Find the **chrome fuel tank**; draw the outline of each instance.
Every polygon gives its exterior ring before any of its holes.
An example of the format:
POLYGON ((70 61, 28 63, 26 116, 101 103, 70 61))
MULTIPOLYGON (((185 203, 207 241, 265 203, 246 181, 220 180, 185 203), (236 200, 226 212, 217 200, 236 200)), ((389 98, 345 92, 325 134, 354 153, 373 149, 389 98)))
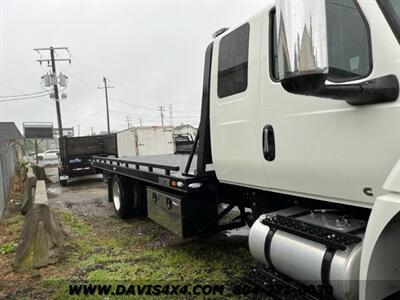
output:
MULTIPOLYGON (((316 286, 324 284, 328 284, 333 287, 333 292, 336 299, 358 299, 358 282, 361 253, 361 241, 362 233, 357 234, 360 238, 360 242, 349 245, 342 250, 336 249, 332 251, 331 247, 327 244, 302 236, 281 229, 273 228, 271 233, 271 226, 266 225, 264 220, 272 215, 262 215, 253 225, 250 231, 249 240, 249 246, 252 256, 259 262, 268 265, 278 272, 306 285, 312 285, 316 286)), ((351 232, 357 230, 357 232, 362 232, 363 221, 355 220, 347 220, 345 230, 340 217, 332 214, 324 214, 319 216, 314 213, 309 213, 296 218, 290 218, 301 220, 302 224, 308 221, 308 224, 317 225, 315 228, 324 230, 321 224, 332 224, 329 229, 331 233, 335 223, 337 223, 338 233, 345 231, 351 232), (339 221, 331 222, 333 219, 339 221)), ((281 215, 285 214, 284 210, 281 215)))

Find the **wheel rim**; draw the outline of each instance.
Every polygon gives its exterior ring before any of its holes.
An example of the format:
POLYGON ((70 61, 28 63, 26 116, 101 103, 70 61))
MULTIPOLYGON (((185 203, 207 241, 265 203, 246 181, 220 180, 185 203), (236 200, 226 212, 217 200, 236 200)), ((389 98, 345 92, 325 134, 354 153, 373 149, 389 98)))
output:
POLYGON ((113 185, 113 202, 116 210, 118 211, 120 210, 121 202, 121 198, 119 186, 117 182, 114 182, 113 185))

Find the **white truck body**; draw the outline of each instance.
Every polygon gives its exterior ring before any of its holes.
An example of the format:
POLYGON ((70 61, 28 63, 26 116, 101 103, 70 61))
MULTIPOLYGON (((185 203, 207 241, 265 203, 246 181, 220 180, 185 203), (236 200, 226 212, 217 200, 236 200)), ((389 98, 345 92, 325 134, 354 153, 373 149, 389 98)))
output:
MULTIPOLYGON (((362 236, 362 249, 357 259, 352 259, 352 275, 343 273, 338 279, 343 286, 355 279, 359 283, 351 293, 340 295, 337 299, 381 299, 400 290, 400 193, 400 110, 398 81, 400 77, 400 7, 395 0, 325 0, 303 1, 277 0, 270 2, 267 8, 236 27, 226 31, 215 38, 213 47, 210 81, 210 129, 212 158, 218 181, 229 185, 276 193, 287 197, 296 196, 314 203, 314 209, 331 204, 343 205, 343 211, 349 213, 353 208, 370 209, 365 232, 362 236), (398 96, 391 100, 356 106, 329 96, 316 96, 321 85, 313 85, 310 79, 323 77, 327 75, 323 88, 340 91, 340 85, 360 86, 388 76, 395 78, 393 88, 398 96), (328 47, 330 69, 315 69, 317 77, 311 77, 310 73, 302 72, 301 63, 309 64, 323 56, 314 41, 328 47), (327 22, 325 39, 313 40, 313 31, 296 20, 302 17, 306 23, 325 16, 327 22), (266 159, 265 127, 272 127, 274 136, 273 159, 266 159), (344 78, 330 78, 339 68, 344 78), (279 73, 289 76, 279 79, 274 72, 278 67, 279 73), (279 4, 280 22, 276 21, 275 11, 279 4), (314 15, 317 6, 326 7, 327 8, 314 15), (356 77, 345 78, 354 71, 356 77), (353 34, 350 39, 345 37, 349 32, 353 34), (291 83, 295 90, 286 89, 291 83), (283 16, 287 17, 288 23, 283 23, 283 16), (297 33, 292 29, 299 25, 297 33), (394 4, 396 8, 387 9, 394 4)), ((313 242, 278 230, 278 235, 270 239, 267 253, 268 226, 259 223, 269 215, 262 215, 252 228, 253 235, 249 242, 255 257, 260 253, 260 263, 267 257, 285 274, 291 276, 297 271, 304 280, 313 263, 321 267, 321 260, 311 250, 313 242), (296 257, 303 246, 308 254, 296 257)), ((329 247, 316 243, 325 255, 329 247)), ((342 89, 341 100, 347 92, 342 89)), ((272 200, 264 197, 265 204, 272 200)), ((318 273, 313 279, 321 280, 318 273)))
POLYGON ((146 127, 137 127, 128 129, 117 133, 117 138, 118 156, 121 158, 126 157, 150 155, 169 154, 174 153, 175 148, 173 138, 173 127, 167 126, 148 126, 146 127))
MULTIPOLYGON (((219 46, 222 39, 240 26, 231 29, 215 39, 213 52, 210 91, 210 114, 212 154, 214 165, 218 178, 221 182, 327 201, 365 207, 372 207, 376 196, 384 195, 383 185, 387 177, 399 158, 400 148, 400 101, 359 107, 350 105, 344 101, 331 100, 292 94, 284 90, 279 82, 274 81, 271 77, 270 67, 271 15, 274 9, 274 0, 271 4, 266 9, 244 22, 250 24, 248 68, 248 85, 245 91, 231 96, 220 98, 217 93, 218 85, 219 46), (262 149, 262 129, 267 124, 271 124, 275 130, 276 159, 271 162, 264 159, 262 149), (371 188, 374 196, 368 196, 363 192, 365 188, 371 188)), ((398 42, 376 1, 357 1, 370 28, 371 49, 373 66, 371 72, 364 80, 392 74, 400 78, 400 47, 398 42)))

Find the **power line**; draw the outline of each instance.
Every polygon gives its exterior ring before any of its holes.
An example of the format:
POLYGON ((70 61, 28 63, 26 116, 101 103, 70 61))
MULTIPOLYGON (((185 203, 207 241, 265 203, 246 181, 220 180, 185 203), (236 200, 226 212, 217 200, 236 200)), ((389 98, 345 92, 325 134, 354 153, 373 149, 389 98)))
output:
MULTIPOLYGON (((76 55, 71 55, 71 59, 72 57, 77 63, 80 66, 81 70, 75 66, 72 65, 72 68, 78 71, 79 75, 88 82, 93 83, 97 85, 98 78, 102 77, 100 76, 96 73, 91 71, 87 66, 78 59, 77 60, 76 55), (85 73, 82 71, 85 70, 85 73)), ((142 106, 134 104, 109 96, 108 98, 111 100, 127 105, 137 108, 154 111, 159 111, 159 109, 150 107, 142 106)), ((201 111, 197 110, 174 110, 174 113, 198 113, 201 111)), ((115 82, 114 80, 107 78, 108 83, 109 82, 115 82)))
MULTIPOLYGON (((100 75, 100 73, 93 72, 88 66, 83 63, 82 62, 81 60, 76 58, 76 55, 71 55, 71 59, 72 57, 77 63, 80 67, 83 70, 79 70, 78 68, 75 69, 79 72, 88 80, 93 81, 91 82, 96 82, 96 86, 98 81, 98 79, 104 77, 100 75), (81 71, 84 70, 85 70, 86 74, 81 71)), ((107 81, 113 83, 118 83, 120 82, 109 78, 107 78, 107 81)))
POLYGON ((26 92, 19 89, 17 89, 8 85, 4 84, 5 83, 0 82, 0 86, 1 85, 9 89, 20 93, 25 94, 26 92))
MULTIPOLYGON (((77 63, 80 67, 83 70, 81 70, 72 64, 72 68, 78 71, 79 75, 88 82, 93 83, 97 85, 98 79, 98 78, 103 77, 93 72, 84 64, 78 58, 77 60, 76 55, 71 55, 71 59, 72 57, 77 63), (85 70, 86 74, 82 71, 85 70)), ((157 111, 160 109, 156 108, 155 108, 137 105, 109 96, 108 98, 111 100, 127 105, 137 108, 148 110, 157 111)), ((201 111, 197 110, 174 110, 174 113, 186 113, 191 112, 198 113, 201 111)), ((116 81, 108 78, 107 79, 108 82, 114 82, 116 81)))
POLYGON ((111 110, 110 111, 110 112, 116 114, 120 114, 122 116, 130 115, 131 116, 146 117, 155 118, 159 119, 159 117, 155 115, 144 114, 138 113, 130 113, 125 111, 111 110))
MULTIPOLYGON (((150 118, 155 120, 159 120, 159 114, 158 116, 154 115, 143 114, 139 113, 129 113, 125 111, 111 110, 110 109, 110 113, 118 116, 124 118, 126 118, 127 115, 135 117, 145 117, 150 118)), ((200 118, 199 115, 195 116, 191 115, 192 116, 174 116, 174 119, 198 119, 200 118)), ((159 112, 159 109, 158 110, 159 112)))
POLYGON ((119 102, 123 104, 138 108, 144 109, 147 110, 157 111, 160 109, 154 108, 146 107, 133 104, 127 102, 111 97, 109 97, 111 100, 119 102))
POLYGON ((144 117, 141 115, 137 115, 127 114, 125 113, 124 115, 120 114, 115 114, 115 113, 110 111, 110 115, 111 114, 113 118, 116 118, 120 120, 125 120, 126 123, 126 116, 128 116, 135 119, 137 118, 139 119, 141 118, 150 121, 155 121, 159 120, 159 117, 150 116, 144 117))
POLYGON ((27 93, 15 95, 1 96, 0 97, 1 98, 9 98, 22 97, 36 95, 45 93, 48 94, 48 92, 46 91, 39 91, 37 92, 27 93))
POLYGON ((0 102, 11 102, 16 101, 29 100, 31 99, 44 97, 50 95, 48 94, 45 94, 41 95, 27 97, 19 98, 4 99, 0 99, 0 102))
POLYGON ((76 66, 72 65, 71 64, 72 69, 77 71, 77 74, 83 79, 89 83, 94 85, 97 86, 99 81, 99 80, 92 79, 92 78, 88 76, 78 68, 76 66))
POLYGON ((80 65, 81 68, 86 70, 88 74, 89 75, 97 80, 103 77, 104 76, 100 76, 100 74, 95 74, 95 73, 90 71, 88 67, 79 60, 81 59, 77 59, 76 55, 71 55, 71 59, 73 56, 74 61, 76 61, 78 65, 80 65))
MULTIPOLYGON (((142 106, 134 104, 118 99, 117 99, 113 97, 109 97, 109 99, 110 99, 117 102, 137 108, 139 108, 147 110, 155 111, 159 111, 159 108, 154 108, 142 106)), ((174 113, 186 113, 190 112, 199 113, 201 112, 198 110, 174 110, 174 113)))

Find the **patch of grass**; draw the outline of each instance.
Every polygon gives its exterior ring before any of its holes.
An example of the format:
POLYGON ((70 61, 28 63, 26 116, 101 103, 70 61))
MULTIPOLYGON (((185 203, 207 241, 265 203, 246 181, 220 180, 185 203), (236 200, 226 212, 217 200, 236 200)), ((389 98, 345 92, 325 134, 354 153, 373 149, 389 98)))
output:
POLYGON ((16 242, 12 241, 11 242, 7 242, 1 245, 0 248, 0 253, 4 255, 15 252, 16 249, 18 245, 16 242))
POLYGON ((57 276, 51 276, 42 280, 43 287, 50 291, 52 295, 50 299, 58 299, 62 300, 67 299, 71 299, 71 297, 69 294, 69 284, 64 278, 57 276))
POLYGON ((112 284, 114 287, 119 284, 209 284, 225 284, 228 290, 254 262, 248 250, 247 239, 238 237, 226 237, 218 235, 206 240, 197 239, 187 242, 164 236, 169 234, 155 224, 141 220, 137 220, 129 224, 113 220, 106 220, 107 224, 101 227, 97 225, 99 221, 89 219, 84 221, 67 212, 61 212, 61 218, 64 224, 68 226, 69 232, 66 242, 66 264, 73 267, 73 272, 66 276, 61 273, 55 277, 43 277, 43 284, 47 290, 52 290, 52 299, 68 299, 68 285, 74 282, 78 284, 85 282, 93 284, 112 284))
MULTIPOLYGON (((0 245, 0 254, 5 255, 15 252, 18 245, 18 240, 24 221, 24 217, 19 213, 14 213, 6 215, 2 222, 3 227, 6 233, 5 239, 0 245)), ((0 231, 0 235, 2 234, 0 231)))
POLYGON ((184 245, 149 248, 144 247, 137 252, 132 252, 128 249, 123 247, 117 240, 112 241, 103 239, 106 245, 109 243, 113 246, 109 248, 106 246, 100 249, 100 253, 96 253, 80 261, 79 266, 87 271, 85 278, 90 281, 105 281, 109 280, 114 281, 138 281, 159 283, 162 282, 174 282, 199 283, 227 283, 235 278, 239 278, 245 270, 243 266, 253 262, 248 251, 246 243, 240 242, 240 245, 229 239, 224 240, 224 243, 219 245, 211 242, 197 243, 184 245), (226 260, 229 256, 229 262, 226 260))
POLYGON ((19 231, 21 228, 23 224, 25 217, 19 213, 17 213, 10 215, 6 216, 3 222, 3 223, 7 228, 13 232, 15 231, 19 231))
POLYGON ((66 224, 70 226, 73 231, 73 233, 79 235, 83 236, 89 234, 91 230, 91 228, 80 220, 76 218, 71 214, 67 212, 62 212, 61 217, 62 215, 63 220, 66 224))

